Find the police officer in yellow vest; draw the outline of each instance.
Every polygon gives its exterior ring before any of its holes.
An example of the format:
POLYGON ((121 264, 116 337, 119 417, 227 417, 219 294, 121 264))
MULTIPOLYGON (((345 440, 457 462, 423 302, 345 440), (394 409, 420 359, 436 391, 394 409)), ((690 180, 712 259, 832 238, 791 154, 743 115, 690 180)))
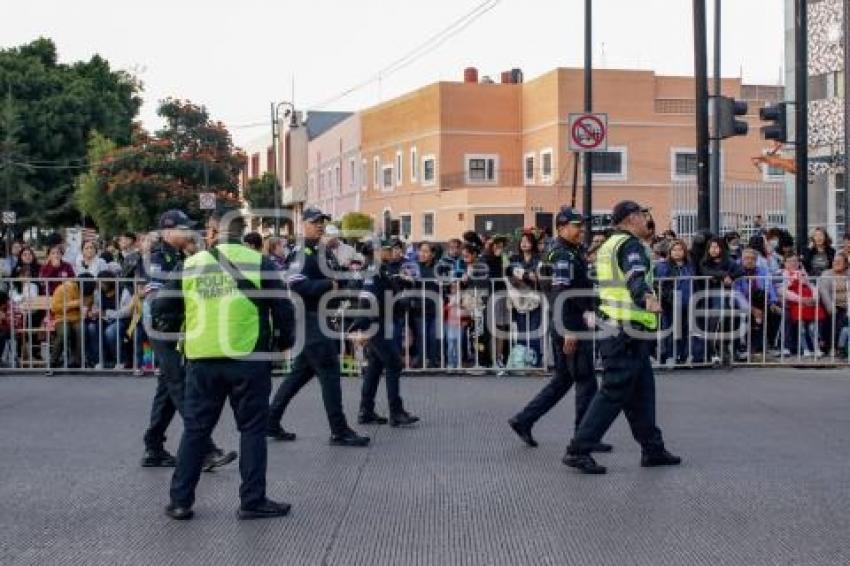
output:
POLYGON ((650 257, 641 241, 649 234, 651 219, 649 210, 632 201, 623 201, 616 205, 611 216, 616 230, 597 252, 596 273, 598 278, 602 335, 598 346, 603 364, 601 385, 579 426, 563 460, 565 464, 588 474, 603 474, 607 469, 595 461, 590 453, 622 410, 625 414, 634 437, 642 449, 641 465, 645 467, 679 465, 682 459, 669 453, 665 448, 661 432, 655 422, 655 382, 649 355, 649 345, 654 337, 661 305, 652 288, 652 269, 650 257))
POLYGON ((169 302, 162 306, 183 314, 185 334, 182 347, 188 362, 184 409, 184 429, 170 491, 171 502, 166 508, 166 515, 178 520, 191 519, 195 491, 209 437, 219 418, 225 402, 229 399, 240 436, 240 469, 241 477, 239 519, 250 519, 281 516, 288 514, 290 505, 269 500, 266 496, 267 449, 265 431, 268 414, 268 399, 271 389, 271 353, 291 346, 294 320, 281 277, 269 259, 239 243, 245 224, 236 211, 222 216, 219 229, 224 243, 194 255, 185 262, 181 281, 158 299, 169 302))

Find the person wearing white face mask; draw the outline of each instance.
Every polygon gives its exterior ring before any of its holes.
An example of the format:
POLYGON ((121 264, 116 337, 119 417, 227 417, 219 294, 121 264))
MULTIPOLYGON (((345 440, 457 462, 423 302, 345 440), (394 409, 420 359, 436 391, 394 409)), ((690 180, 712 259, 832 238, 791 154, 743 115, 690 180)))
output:
POLYGON ((780 237, 782 234, 781 230, 777 228, 771 228, 764 237, 766 244, 766 257, 768 270, 772 274, 777 272, 781 267, 783 262, 780 254, 779 245, 780 237))

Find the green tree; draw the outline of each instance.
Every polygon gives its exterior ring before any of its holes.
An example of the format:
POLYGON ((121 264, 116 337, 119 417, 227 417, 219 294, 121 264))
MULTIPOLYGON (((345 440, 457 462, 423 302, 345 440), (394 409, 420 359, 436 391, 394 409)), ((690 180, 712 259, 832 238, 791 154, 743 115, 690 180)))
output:
MULTIPOLYGON (((76 196, 76 204, 79 210, 83 211, 96 222, 101 229, 112 234, 119 233, 121 228, 117 212, 112 206, 111 199, 105 198, 99 189, 99 177, 97 173, 98 166, 96 164, 87 172, 79 176, 77 180, 76 196)), ((95 130, 90 137, 87 156, 88 163, 99 164, 117 149, 116 144, 95 130)))
POLYGON ((363 213, 351 211, 345 214, 341 220, 341 229, 344 234, 359 232, 367 232, 371 233, 373 230, 373 222, 371 217, 363 213))
POLYGON ((275 174, 267 171, 261 177, 250 179, 243 191, 243 197, 253 209, 269 209, 274 208, 274 192, 276 188, 275 174))
MULTIPOLYGON (((200 192, 216 192, 219 203, 238 205, 238 176, 245 163, 245 157, 234 146, 230 135, 222 123, 211 120, 206 109, 186 101, 167 99, 161 102, 158 112, 166 121, 166 126, 153 136, 140 129, 136 131, 131 145, 106 152, 101 158, 94 154, 89 173, 78 182, 76 201, 101 229, 112 233, 127 229, 139 231, 150 229, 163 211, 173 208, 181 209, 196 217, 200 215, 199 196, 200 192)), ((98 151, 104 148, 95 137, 92 142, 98 151)))
POLYGON ((55 226, 69 225, 80 221, 73 196, 76 176, 86 168, 87 143, 92 132, 97 130, 120 146, 130 143, 133 123, 141 104, 141 83, 128 73, 111 69, 109 63, 97 54, 89 60, 69 64, 59 63, 56 45, 49 39, 41 38, 26 45, 0 50, 0 93, 11 93, 20 121, 18 141, 27 150, 21 162, 31 167, 24 179, 31 190, 18 192, 12 195, 12 208, 17 210, 21 223, 55 226))
POLYGON ((16 106, 9 91, 0 105, 0 187, 3 210, 11 210, 12 197, 31 196, 33 188, 27 181, 27 177, 33 173, 33 167, 27 163, 28 149, 26 144, 20 142, 21 130, 20 120, 16 106))

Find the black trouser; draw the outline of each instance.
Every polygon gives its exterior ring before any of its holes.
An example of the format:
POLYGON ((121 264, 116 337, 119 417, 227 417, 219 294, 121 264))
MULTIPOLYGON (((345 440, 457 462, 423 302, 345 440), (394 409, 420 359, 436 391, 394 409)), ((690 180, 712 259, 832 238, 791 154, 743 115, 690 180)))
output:
POLYGON ((240 496, 242 508, 249 509, 262 503, 266 497, 267 446, 265 433, 268 416, 268 398, 271 391, 271 366, 269 362, 220 359, 216 360, 194 360, 189 362, 184 405, 184 430, 177 458, 177 464, 171 483, 171 502, 178 506, 191 507, 194 502, 195 489, 199 480, 204 459, 207 454, 212 432, 220 417, 225 401, 229 398, 237 428, 240 433, 240 469, 241 479, 240 496))
POLYGON ((655 387, 654 376, 649 356, 647 343, 630 338, 621 332, 618 336, 601 340, 599 346, 604 366, 600 387, 583 418, 568 449, 570 454, 587 454, 595 444, 599 442, 620 412, 624 412, 634 438, 641 446, 644 454, 655 454, 664 450, 662 435, 656 425, 655 412, 655 387))
POLYGON ((597 391, 597 382, 594 374, 592 344, 580 340, 576 354, 569 356, 563 352, 563 338, 553 332, 552 337, 552 343, 554 358, 554 371, 553 376, 547 385, 526 406, 515 418, 524 425, 531 426, 551 409, 567 394, 574 383, 576 387, 575 394, 575 427, 577 428, 597 391))
POLYGON ((402 360, 398 349, 394 340, 384 338, 382 334, 378 333, 370 340, 365 349, 368 364, 363 373, 360 410, 361 413, 373 413, 375 404, 375 399, 382 372, 386 371, 386 387, 390 414, 397 414, 403 411, 403 404, 399 391, 399 383, 402 370, 402 360))
MULTIPOLYGON (((149 450, 161 450, 166 439, 165 433, 175 414, 179 412, 184 419, 183 408, 186 385, 186 371, 182 354, 176 350, 176 343, 157 340, 152 340, 152 345, 160 372, 158 382, 151 409, 150 424, 144 436, 145 447, 149 450)), ((217 448, 210 438, 207 448, 207 454, 217 448)))
POLYGON ((339 343, 330 339, 326 339, 315 343, 306 344, 301 352, 294 359, 290 373, 283 380, 273 398, 269 415, 269 426, 278 425, 290 401, 310 380, 313 376, 317 376, 320 383, 324 405, 332 434, 340 434, 349 429, 343 410, 340 378, 339 343))

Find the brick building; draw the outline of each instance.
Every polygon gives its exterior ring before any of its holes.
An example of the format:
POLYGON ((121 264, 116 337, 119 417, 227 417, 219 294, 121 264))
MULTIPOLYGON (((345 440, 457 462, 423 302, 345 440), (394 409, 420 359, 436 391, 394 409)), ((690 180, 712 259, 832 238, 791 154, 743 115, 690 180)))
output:
MULTIPOLYGON (((568 114, 582 109, 583 73, 578 69, 558 68, 526 83, 512 81, 519 73, 504 75, 501 84, 477 80, 435 83, 361 112, 361 159, 367 171, 362 183, 361 210, 373 216, 379 229, 389 233, 444 240, 470 228, 483 232, 507 232, 523 226, 551 227, 557 208, 571 201, 574 155, 568 151, 568 114)), ((653 205, 659 226, 691 232, 696 212, 689 197, 695 193, 694 87, 692 78, 664 77, 645 71, 598 70, 594 72, 594 107, 609 114, 609 150, 594 157, 594 215, 596 225, 607 224, 607 215, 616 202, 627 197, 653 205)), ((781 87, 747 87, 734 78, 723 81, 723 92, 738 98, 750 98, 751 135, 724 142, 721 158, 726 200, 724 215, 739 214, 726 227, 738 227, 766 209, 765 190, 775 199, 774 223, 783 223, 783 178, 755 168, 750 159, 761 154, 765 146, 758 136, 757 111, 764 100, 775 101, 781 94, 781 87), (739 192, 759 193, 759 198, 743 199, 731 193, 732 186, 739 192), (741 211, 741 202, 751 202, 750 211, 741 211)), ((581 190, 578 186, 577 204, 581 207, 581 190)))

